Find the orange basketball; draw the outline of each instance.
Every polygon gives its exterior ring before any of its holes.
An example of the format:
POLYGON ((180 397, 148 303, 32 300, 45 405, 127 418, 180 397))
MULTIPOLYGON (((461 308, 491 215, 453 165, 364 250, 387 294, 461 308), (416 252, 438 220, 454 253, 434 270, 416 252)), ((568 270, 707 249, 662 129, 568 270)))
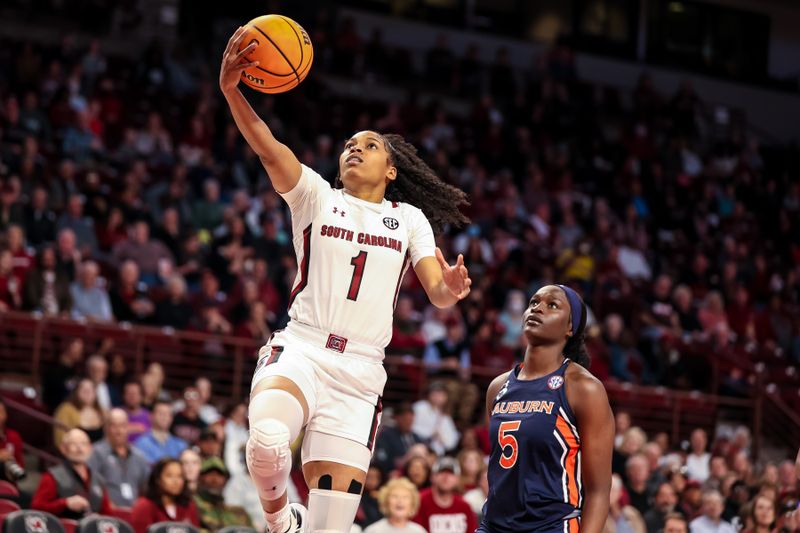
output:
POLYGON ((254 19, 247 23, 245 35, 239 44, 239 51, 255 41, 257 47, 245 57, 251 61, 258 61, 259 65, 243 70, 241 79, 244 83, 255 90, 266 93, 283 93, 295 87, 308 75, 313 59, 313 47, 307 32, 298 24, 290 18, 279 15, 265 15, 254 19))

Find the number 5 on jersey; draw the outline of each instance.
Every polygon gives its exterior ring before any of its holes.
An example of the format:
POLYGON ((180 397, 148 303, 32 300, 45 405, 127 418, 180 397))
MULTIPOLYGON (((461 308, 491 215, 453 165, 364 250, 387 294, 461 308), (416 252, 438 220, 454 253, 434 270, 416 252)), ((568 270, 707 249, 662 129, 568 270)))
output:
POLYGON ((508 421, 500 423, 498 434, 498 441, 502 449, 502 453, 499 462, 500 466, 506 469, 510 469, 516 464, 518 456, 518 441, 511 433, 517 431, 522 423, 519 419, 515 421, 508 421), (511 454, 507 456, 505 452, 507 447, 511 447, 511 454))

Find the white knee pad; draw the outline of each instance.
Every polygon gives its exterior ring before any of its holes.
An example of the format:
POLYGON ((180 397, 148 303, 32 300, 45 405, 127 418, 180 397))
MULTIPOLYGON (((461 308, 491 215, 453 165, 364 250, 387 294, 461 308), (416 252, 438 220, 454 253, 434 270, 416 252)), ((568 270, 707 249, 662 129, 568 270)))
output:
POLYGON ((280 498, 285 491, 292 464, 290 444, 298 435, 303 423, 302 405, 289 393, 281 390, 268 390, 260 393, 251 401, 250 412, 250 434, 246 448, 246 461, 251 475, 259 491, 259 496, 264 500, 271 501, 280 498))
POLYGON ((354 522, 362 495, 338 491, 319 489, 311 489, 309 494, 308 515, 309 533, 349 533, 354 522))

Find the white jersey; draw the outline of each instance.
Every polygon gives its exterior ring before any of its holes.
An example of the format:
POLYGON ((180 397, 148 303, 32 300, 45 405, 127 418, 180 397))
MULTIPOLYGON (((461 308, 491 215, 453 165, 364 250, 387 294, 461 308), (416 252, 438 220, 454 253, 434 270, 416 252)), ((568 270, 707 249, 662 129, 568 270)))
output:
POLYGON ((380 203, 364 201, 331 186, 315 171, 302 164, 301 178, 292 190, 281 195, 288 204, 292 214, 293 242, 299 266, 289 301, 289 315, 291 320, 358 343, 383 348, 391 341, 393 314, 402 278, 410 264, 415 266, 421 258, 435 255, 435 242, 430 224, 420 209, 405 203, 384 200, 380 203))

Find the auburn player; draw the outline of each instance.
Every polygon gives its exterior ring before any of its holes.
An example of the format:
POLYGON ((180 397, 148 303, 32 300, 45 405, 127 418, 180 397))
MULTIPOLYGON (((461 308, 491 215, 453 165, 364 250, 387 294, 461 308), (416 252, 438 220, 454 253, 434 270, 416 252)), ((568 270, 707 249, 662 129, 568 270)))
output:
POLYGON ((277 140, 237 88, 241 70, 251 63, 239 63, 253 45, 235 53, 244 33, 241 28, 231 37, 223 59, 219 83, 238 127, 263 164, 275 188, 291 208, 294 245, 299 266, 289 305, 290 323, 263 347, 252 383, 250 407, 250 433, 246 453, 249 469, 259 490, 269 530, 280 533, 304 530, 302 506, 288 506, 285 488, 291 465, 290 443, 306 428, 302 449, 303 472, 310 489, 306 530, 349 532, 358 507, 380 417, 381 397, 387 376, 381 362, 392 332, 392 317, 402 277, 411 264, 433 305, 448 307, 468 295, 471 283, 462 256, 450 267, 434 244, 433 228, 467 221, 458 208, 467 201, 465 193, 442 182, 400 136, 361 130, 347 141, 339 159, 338 188, 332 188, 318 173, 301 164, 289 148, 277 140))
POLYGON ((492 450, 488 470, 489 491, 478 533, 507 533, 523 531, 546 533, 601 532, 608 513, 611 481, 611 460, 614 436, 614 420, 603 385, 583 367, 589 364, 583 338, 587 311, 581 297, 573 289, 560 285, 549 285, 537 290, 523 316, 524 333, 528 343, 523 363, 494 379, 487 392, 492 450))

